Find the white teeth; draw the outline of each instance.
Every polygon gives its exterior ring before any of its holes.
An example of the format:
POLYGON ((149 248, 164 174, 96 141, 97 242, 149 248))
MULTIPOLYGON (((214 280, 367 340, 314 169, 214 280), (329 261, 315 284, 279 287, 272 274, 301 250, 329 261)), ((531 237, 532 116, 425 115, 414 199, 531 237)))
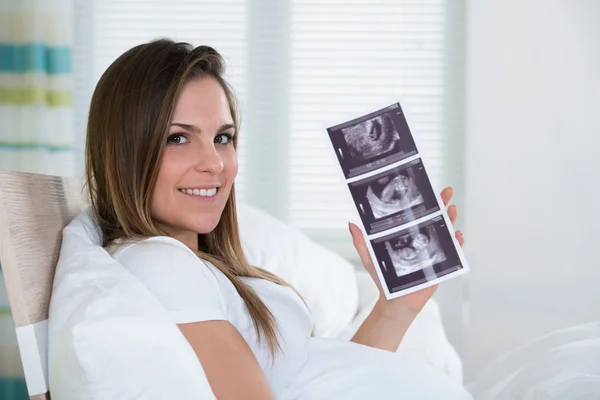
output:
POLYGON ((185 194, 192 195, 206 197, 210 197, 214 196, 217 192, 217 188, 213 188, 209 189, 180 189, 178 190, 185 194))

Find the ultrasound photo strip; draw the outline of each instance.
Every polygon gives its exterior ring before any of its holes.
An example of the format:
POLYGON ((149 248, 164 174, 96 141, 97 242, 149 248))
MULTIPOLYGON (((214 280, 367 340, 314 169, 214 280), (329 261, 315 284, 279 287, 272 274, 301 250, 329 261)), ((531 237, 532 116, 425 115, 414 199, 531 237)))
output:
POLYGON ((424 157, 418 150, 417 141, 413 137, 399 103, 395 103, 382 109, 327 129, 328 134, 344 181, 348 188, 361 229, 367 240, 367 246, 386 296, 389 300, 441 282, 468 271, 468 267, 441 198, 434 189, 428 175, 424 157))

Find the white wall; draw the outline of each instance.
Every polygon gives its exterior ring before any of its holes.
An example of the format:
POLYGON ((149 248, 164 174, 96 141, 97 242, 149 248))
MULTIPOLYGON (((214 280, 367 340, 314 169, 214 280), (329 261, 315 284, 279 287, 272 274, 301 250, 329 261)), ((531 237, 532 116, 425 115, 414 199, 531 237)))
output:
POLYGON ((541 335, 560 328, 600 318, 600 216, 598 209, 600 196, 600 0, 471 0, 468 4, 466 159, 466 191, 465 230, 468 243, 466 254, 473 270, 469 278, 470 318, 465 359, 466 380, 473 379, 481 369, 500 354, 541 335))

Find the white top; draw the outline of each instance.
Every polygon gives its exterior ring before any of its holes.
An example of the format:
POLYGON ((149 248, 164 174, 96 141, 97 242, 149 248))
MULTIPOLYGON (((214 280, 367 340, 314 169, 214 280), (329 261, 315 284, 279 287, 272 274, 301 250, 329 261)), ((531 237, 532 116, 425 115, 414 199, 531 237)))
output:
POLYGON ((434 399, 457 400, 468 400, 472 397, 459 386, 432 368, 418 362, 400 358, 397 354, 349 342, 310 337, 313 323, 305 304, 292 289, 264 280, 252 278, 241 278, 252 286, 276 319, 280 331, 279 340, 282 349, 271 364, 271 356, 265 341, 257 343, 255 329, 244 302, 226 276, 211 264, 198 258, 191 250, 177 240, 167 237, 155 237, 120 247, 113 256, 146 285, 171 315, 176 324, 213 320, 226 320, 236 327, 251 348, 267 380, 277 399, 328 400, 332 399, 359 400, 374 398, 434 399))
POLYGON ((313 321, 304 303, 291 288, 260 279, 243 277, 243 281, 252 286, 278 322, 279 331, 279 342, 283 352, 278 351, 273 361, 265 338, 258 344, 255 329, 244 302, 229 279, 212 264, 197 257, 190 249, 180 242, 170 237, 154 237, 119 247, 113 256, 148 288, 172 316, 176 324, 215 320, 227 320, 239 331, 253 352, 273 391, 277 394, 294 378, 307 357, 307 342, 312 330, 313 321))

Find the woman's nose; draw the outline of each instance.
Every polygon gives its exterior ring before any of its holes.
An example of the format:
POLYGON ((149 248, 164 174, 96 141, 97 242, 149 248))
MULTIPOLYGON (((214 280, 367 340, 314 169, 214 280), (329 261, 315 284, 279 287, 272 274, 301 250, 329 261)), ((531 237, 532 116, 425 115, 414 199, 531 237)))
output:
POLYGON ((218 174, 223 170, 224 166, 223 160, 217 149, 215 148, 214 143, 210 145, 203 145, 199 151, 197 155, 198 159, 196 163, 196 169, 200 172, 208 172, 214 174, 218 174))

